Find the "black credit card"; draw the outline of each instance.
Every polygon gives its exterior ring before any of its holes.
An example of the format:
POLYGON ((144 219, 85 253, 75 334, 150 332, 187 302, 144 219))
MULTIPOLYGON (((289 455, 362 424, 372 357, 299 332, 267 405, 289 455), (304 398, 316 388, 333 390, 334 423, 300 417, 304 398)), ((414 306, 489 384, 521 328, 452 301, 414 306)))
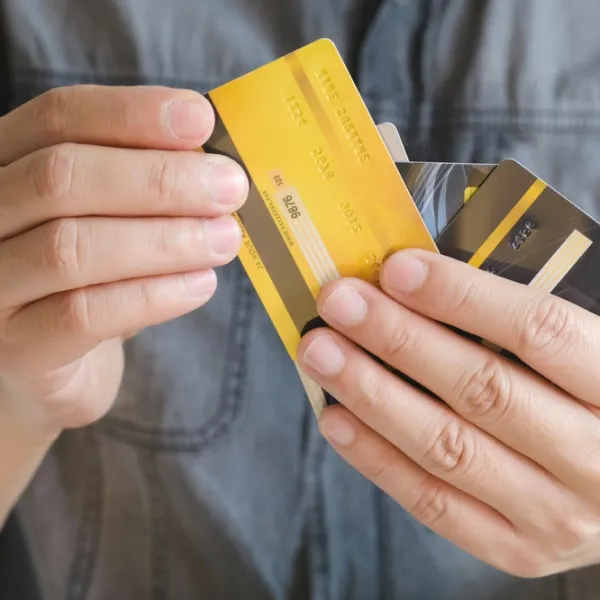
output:
POLYGON ((437 239, 436 243, 441 253, 506 278, 561 297, 596 314, 600 314, 600 225, 591 217, 516 161, 507 159, 497 167, 437 239))
POLYGON ((446 163, 431 163, 408 162, 404 163, 395 163, 430 233, 435 240, 464 206, 465 204, 483 184, 497 166, 492 164, 446 163))

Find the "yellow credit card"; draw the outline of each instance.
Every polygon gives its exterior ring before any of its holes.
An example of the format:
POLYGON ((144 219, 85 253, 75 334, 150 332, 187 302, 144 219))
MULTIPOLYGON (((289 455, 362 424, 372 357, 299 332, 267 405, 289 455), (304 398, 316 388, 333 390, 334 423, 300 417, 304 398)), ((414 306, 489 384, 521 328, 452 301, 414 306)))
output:
POLYGON ((391 252, 410 247, 438 251, 345 65, 333 43, 324 38, 212 91, 208 95, 217 116, 215 132, 203 150, 228 155, 244 166, 251 180, 250 198, 237 215, 245 237, 240 259, 291 357, 296 360, 296 349, 305 326, 317 316, 315 300, 324 284, 341 277, 358 277, 377 285, 381 263, 391 252))

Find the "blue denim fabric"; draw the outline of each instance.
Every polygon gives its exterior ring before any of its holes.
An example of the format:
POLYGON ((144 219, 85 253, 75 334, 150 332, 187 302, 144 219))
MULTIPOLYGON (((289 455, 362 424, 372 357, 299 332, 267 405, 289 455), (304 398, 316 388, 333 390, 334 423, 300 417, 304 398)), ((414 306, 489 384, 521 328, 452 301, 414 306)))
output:
MULTIPOLYGON (((175 322, 146 331, 128 345, 126 376, 114 410, 97 425, 65 434, 47 457, 18 509, 45 600, 149 599, 340 600, 589 600, 600 597, 600 571, 595 568, 538 581, 517 580, 489 568, 425 529, 338 459, 322 440, 295 371, 238 262, 220 271, 218 295, 207 307, 175 322)), ((582 0, 171 0, 0 0, 9 51, 10 100, 15 106, 51 87, 87 82, 112 85, 150 83, 207 90, 320 36, 332 37, 349 63, 376 121, 394 121, 401 130, 410 157, 415 160, 494 161, 510 155, 522 161, 593 214, 600 215, 600 36, 600 5, 582 0)))

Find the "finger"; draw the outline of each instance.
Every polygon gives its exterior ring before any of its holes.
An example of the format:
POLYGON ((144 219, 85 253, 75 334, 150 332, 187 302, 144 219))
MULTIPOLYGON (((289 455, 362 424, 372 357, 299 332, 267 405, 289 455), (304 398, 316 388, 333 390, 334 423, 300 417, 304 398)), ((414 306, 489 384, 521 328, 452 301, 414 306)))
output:
POLYGON ((513 353, 535 370, 574 396, 593 404, 600 405, 599 387, 600 377, 598 369, 592 368, 600 354, 600 321, 597 316, 562 299, 475 269, 457 261, 425 252, 410 251, 392 256, 382 271, 382 285, 386 292, 396 300, 422 314, 476 335, 513 353))
POLYGON ((587 486, 591 475, 600 476, 595 458, 600 450, 598 436, 598 420, 586 407, 531 371, 506 359, 494 352, 399 304, 371 286, 359 280, 342 280, 325 287, 318 301, 319 312, 324 320, 354 342, 445 401, 455 412, 510 447, 541 465, 564 482, 578 487, 587 486))
POLYGON ((512 525, 503 516, 484 504, 426 472, 386 440, 361 422, 343 407, 333 407, 325 410, 320 420, 321 432, 343 459, 385 492, 417 520, 469 553, 488 563, 508 572, 521 572, 517 559, 517 551, 522 541, 512 525))
POLYGON ((159 87, 106 87, 86 85, 54 89, 30 101, 0 119, 0 165, 7 165, 37 150, 66 142, 121 147, 172 150, 193 150, 205 143, 214 128, 214 112, 208 101, 197 92, 159 87))
POLYGON ((310 377, 329 392, 364 423, 394 445, 427 472, 489 505, 521 528, 533 528, 537 531, 543 530, 548 524, 547 498, 562 498, 562 489, 543 469, 477 428, 440 403, 393 375, 336 332, 326 333, 321 329, 306 336, 299 349, 300 363, 310 377))
POLYGON ((0 238, 7 238, 55 218, 94 215, 117 216, 215 216, 232 213, 242 205, 248 192, 248 180, 240 166, 226 157, 189 152, 138 151, 66 144, 37 152, 10 166, 0 170, 0 238))
POLYGON ((57 220, 39 227, 0 245, 0 309, 13 309, 58 292, 128 279, 208 269, 226 264, 235 258, 241 243, 241 231, 234 217, 223 217, 216 219, 155 218, 139 219, 91 218, 57 220))
POLYGON ((103 341, 124 336, 133 331, 143 329, 181 316, 205 304, 212 296, 216 288, 216 277, 213 271, 202 271, 183 274, 163 276, 105 284, 54 295, 27 306, 13 316, 3 330, 0 340, 0 361, 5 369, 16 374, 33 370, 53 370, 70 363, 83 356, 103 341))

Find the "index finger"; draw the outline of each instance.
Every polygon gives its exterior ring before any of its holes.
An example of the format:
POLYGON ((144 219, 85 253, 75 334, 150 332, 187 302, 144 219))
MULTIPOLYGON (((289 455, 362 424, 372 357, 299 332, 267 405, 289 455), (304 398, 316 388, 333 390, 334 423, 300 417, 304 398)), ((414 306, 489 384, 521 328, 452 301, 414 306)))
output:
POLYGON ((600 325, 598 317, 580 307, 557 297, 476 269, 458 261, 423 251, 412 250, 395 254, 382 269, 381 282, 386 293, 404 305, 428 317, 472 334, 511 352, 536 371, 571 394, 592 404, 600 405, 598 390, 600 379, 598 368, 589 368, 596 363, 600 354, 600 325))
POLYGON ((21 106, 0 119, 0 165, 7 165, 37 150, 64 143, 71 143, 144 149, 173 150, 190 150, 198 148, 209 138, 214 127, 215 117, 209 102, 201 94, 188 90, 179 90, 161 87, 109 87, 84 85, 53 89, 21 106))

